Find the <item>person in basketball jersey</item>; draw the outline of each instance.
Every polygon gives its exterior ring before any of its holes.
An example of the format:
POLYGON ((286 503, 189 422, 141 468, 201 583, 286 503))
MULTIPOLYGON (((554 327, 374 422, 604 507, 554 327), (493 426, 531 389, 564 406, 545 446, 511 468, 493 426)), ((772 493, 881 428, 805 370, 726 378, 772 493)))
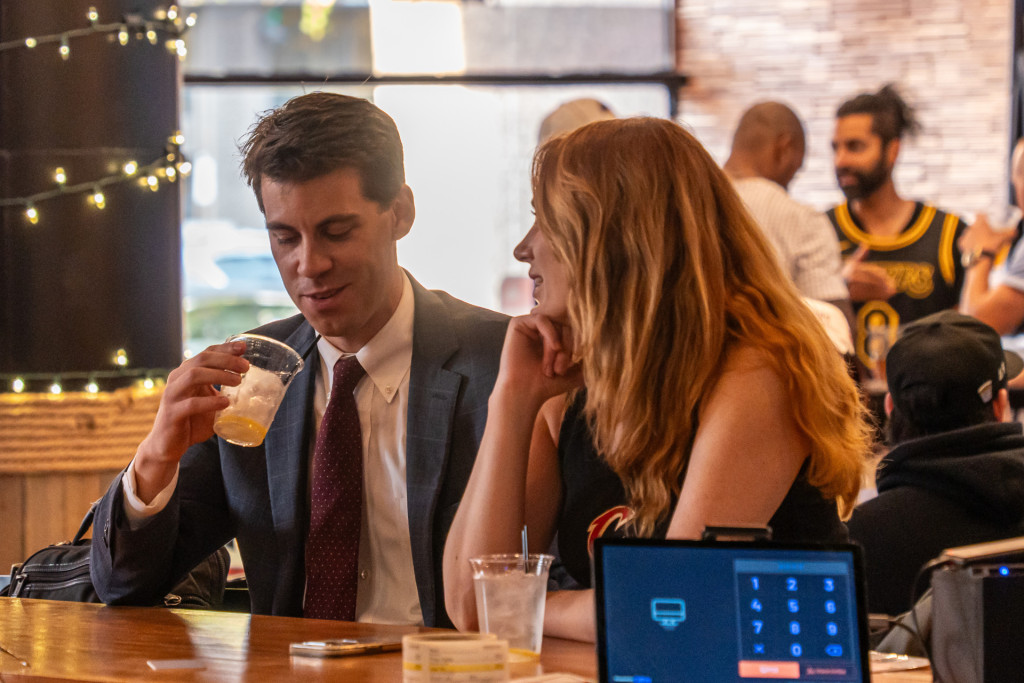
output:
POLYGON ((890 84, 876 93, 863 93, 839 106, 832 146, 837 181, 847 201, 826 212, 836 232, 845 261, 843 272, 856 313, 855 343, 857 357, 870 378, 884 381, 884 358, 889 347, 895 342, 901 325, 938 311, 957 307, 964 278, 964 270, 957 241, 967 226, 959 217, 925 203, 902 198, 896 191, 892 175, 903 135, 916 133, 920 127, 912 110, 890 84))

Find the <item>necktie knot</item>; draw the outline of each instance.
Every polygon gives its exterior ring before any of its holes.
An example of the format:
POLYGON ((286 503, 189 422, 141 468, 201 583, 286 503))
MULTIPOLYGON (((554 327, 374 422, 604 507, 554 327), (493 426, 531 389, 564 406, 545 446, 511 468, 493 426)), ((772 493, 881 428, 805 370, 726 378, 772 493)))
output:
POLYGON ((343 391, 347 394, 351 394, 360 380, 365 375, 365 371, 357 359, 355 355, 341 357, 335 364, 332 391, 332 398, 343 391))

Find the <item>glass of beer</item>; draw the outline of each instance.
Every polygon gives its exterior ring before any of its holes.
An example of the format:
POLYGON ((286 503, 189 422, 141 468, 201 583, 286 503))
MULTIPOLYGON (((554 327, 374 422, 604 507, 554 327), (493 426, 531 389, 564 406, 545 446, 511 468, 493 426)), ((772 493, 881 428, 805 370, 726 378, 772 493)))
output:
POLYGON ((250 447, 261 444, 290 383, 303 367, 304 363, 301 357, 295 350, 283 343, 271 338, 252 334, 242 334, 229 337, 228 342, 242 341, 247 345, 243 357, 250 362, 249 370, 243 374, 241 384, 237 386, 222 386, 219 392, 230 400, 230 405, 216 414, 213 430, 218 436, 233 444, 250 447))

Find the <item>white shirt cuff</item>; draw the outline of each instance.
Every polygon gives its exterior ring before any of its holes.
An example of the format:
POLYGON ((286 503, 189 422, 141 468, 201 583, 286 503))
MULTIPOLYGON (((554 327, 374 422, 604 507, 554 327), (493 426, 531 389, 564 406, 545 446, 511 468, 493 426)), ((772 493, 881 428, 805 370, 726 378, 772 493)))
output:
POLYGON ((167 504, 176 487, 179 471, 177 467, 171 481, 148 505, 142 502, 135 492, 137 485, 133 459, 122 478, 123 489, 124 511, 130 527, 133 531, 142 527, 152 517, 162 511, 167 504))

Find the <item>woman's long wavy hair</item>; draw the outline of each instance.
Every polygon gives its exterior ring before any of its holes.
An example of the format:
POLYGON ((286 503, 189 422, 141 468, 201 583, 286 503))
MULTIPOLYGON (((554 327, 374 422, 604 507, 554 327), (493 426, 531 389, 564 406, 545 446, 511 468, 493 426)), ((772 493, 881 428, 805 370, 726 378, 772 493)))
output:
POLYGON ((720 375, 727 352, 738 345, 757 348, 785 382, 793 405, 796 423, 812 444, 807 479, 847 515, 856 501, 870 441, 863 404, 840 355, 776 261, 773 251, 742 205, 728 179, 697 140, 676 123, 660 119, 638 118, 597 122, 545 143, 537 152, 533 166, 533 188, 538 227, 570 274, 568 315, 588 391, 584 413, 591 425, 597 450, 622 479, 634 511, 635 531, 645 536, 671 514, 672 501, 677 500, 693 442, 699 405, 720 375))

